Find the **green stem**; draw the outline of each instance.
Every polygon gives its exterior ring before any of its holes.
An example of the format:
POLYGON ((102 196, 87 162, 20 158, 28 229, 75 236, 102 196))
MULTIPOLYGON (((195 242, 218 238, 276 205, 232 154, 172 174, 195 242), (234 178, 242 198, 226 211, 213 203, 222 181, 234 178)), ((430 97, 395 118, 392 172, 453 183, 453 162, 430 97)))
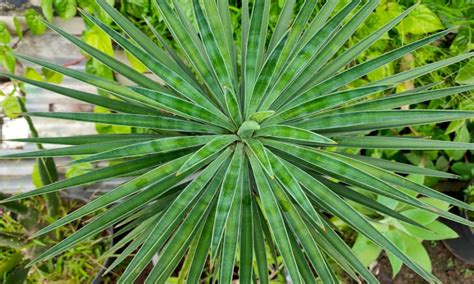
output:
MULTIPOLYGON (((41 180, 43 185, 47 185, 52 183, 58 181, 58 175, 56 166, 54 160, 51 158, 38 158, 37 160, 39 173, 40 173, 41 180)), ((58 193, 49 193, 45 195, 47 206, 48 213, 51 217, 56 218, 59 216, 61 206, 59 197, 58 193)), ((37 138, 39 136, 37 131, 32 120, 29 116, 25 116, 30 131, 33 138, 37 138)), ((28 113, 25 104, 21 98, 17 98, 23 113, 28 113)), ((43 145, 38 143, 36 145, 39 150, 44 149, 43 145)))

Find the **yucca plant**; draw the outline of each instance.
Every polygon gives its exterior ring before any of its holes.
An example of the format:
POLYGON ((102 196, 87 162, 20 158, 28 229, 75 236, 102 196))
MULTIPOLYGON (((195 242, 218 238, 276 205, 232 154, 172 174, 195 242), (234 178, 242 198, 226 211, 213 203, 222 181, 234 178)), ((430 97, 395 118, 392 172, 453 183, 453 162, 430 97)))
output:
POLYGON ((451 30, 442 31, 346 69, 355 58, 398 24, 412 11, 412 7, 348 49, 339 50, 378 5, 379 1, 351 1, 339 10, 337 1, 327 1, 316 14, 317 0, 308 0, 297 10, 294 1, 286 1, 273 32, 268 36, 270 0, 246 1, 242 0, 240 48, 236 46, 228 2, 211 0, 193 1, 194 19, 187 18, 178 4, 162 0, 152 0, 180 49, 172 50, 157 32, 157 45, 104 0, 96 1, 124 33, 118 32, 94 16, 83 12, 84 17, 107 33, 115 42, 145 65, 159 80, 150 78, 48 23, 49 27, 102 63, 131 80, 136 85, 128 86, 19 54, 19 58, 69 76, 110 93, 112 97, 105 97, 8 74, 1 75, 111 110, 109 114, 87 113, 28 113, 33 117, 44 117, 133 127, 148 130, 142 134, 102 135, 18 139, 26 142, 70 145, 70 147, 9 155, 3 158, 26 158, 89 155, 73 162, 115 161, 111 165, 10 198, 6 202, 127 175, 131 179, 36 233, 40 236, 68 223, 99 211, 85 226, 32 261, 31 265, 60 254, 80 242, 112 226, 118 227, 122 239, 109 253, 120 252, 109 270, 134 255, 118 283, 133 283, 156 255, 157 259, 145 283, 163 283, 180 269, 179 276, 190 283, 199 283, 204 267, 218 283, 231 283, 236 270, 241 283, 269 283, 268 254, 281 258, 292 283, 314 283, 318 278, 324 283, 337 283, 336 266, 355 279, 373 283, 379 282, 356 257, 327 220, 329 216, 336 216, 430 282, 439 282, 436 278, 416 264, 373 226, 373 222, 352 207, 349 202, 355 202, 399 221, 426 229, 415 221, 359 192, 364 191, 470 226, 474 223, 424 202, 416 196, 427 196, 472 211, 469 205, 405 178, 402 174, 417 174, 447 178, 456 176, 442 172, 333 150, 346 148, 379 149, 474 149, 473 144, 429 140, 420 138, 367 136, 371 131, 469 118, 474 116, 474 112, 437 110, 399 110, 403 106, 472 90, 472 85, 430 90, 433 85, 424 86, 402 93, 372 99, 376 93, 388 94, 398 84, 471 57, 471 53, 436 62, 391 76, 365 86, 349 89, 347 85, 384 65, 446 36, 451 30))

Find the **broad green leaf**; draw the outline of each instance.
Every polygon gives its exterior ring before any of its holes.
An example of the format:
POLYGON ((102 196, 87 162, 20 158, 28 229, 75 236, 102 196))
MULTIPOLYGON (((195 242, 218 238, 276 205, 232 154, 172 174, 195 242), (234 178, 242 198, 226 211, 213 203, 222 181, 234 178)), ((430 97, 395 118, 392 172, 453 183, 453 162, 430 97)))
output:
POLYGON ((460 69, 458 74, 456 77, 456 82, 462 84, 474 84, 474 59, 472 59, 467 63, 460 69))
POLYGON ((406 233, 412 236, 425 240, 430 240, 434 241, 439 240, 450 239, 459 237, 457 233, 449 227, 439 221, 435 221, 431 223, 426 225, 425 224, 426 229, 411 226, 408 224, 403 224, 403 228, 406 233))
POLYGON ((441 30, 445 28, 436 13, 431 10, 425 5, 419 3, 416 7, 408 17, 402 21, 399 27, 403 34, 411 34, 416 35, 425 34, 441 30))
POLYGON ((26 22, 26 23, 30 30, 33 35, 40 35, 44 33, 46 29, 46 27, 42 21, 41 19, 41 15, 39 15, 36 11, 32 9, 27 9, 24 15, 26 22))
POLYGON ((22 113, 23 112, 21 108, 20 102, 18 101, 22 99, 23 98, 19 98, 13 95, 9 95, 5 97, 1 103, 2 112, 9 118, 12 119, 18 118, 22 113))
POLYGON ((352 249, 357 256, 364 265, 368 267, 371 264, 376 260, 382 251, 382 249, 367 238, 363 235, 359 234, 356 239, 352 249))
MULTIPOLYGON (((397 230, 393 229, 389 230, 385 232, 384 231, 384 236, 395 244, 400 250, 401 251, 407 253, 407 249, 405 243, 402 238, 400 233, 397 230)), ((403 262, 391 253, 387 252, 387 255, 389 259, 392 269, 392 277, 395 277, 399 272, 403 264, 403 262)))
POLYGON ((77 9, 75 0, 53 0, 53 3, 54 9, 57 15, 66 20, 70 19, 75 16, 77 9))
POLYGON ((11 36, 6 23, 2 21, 0 21, 0 44, 9 44, 11 40, 11 36))

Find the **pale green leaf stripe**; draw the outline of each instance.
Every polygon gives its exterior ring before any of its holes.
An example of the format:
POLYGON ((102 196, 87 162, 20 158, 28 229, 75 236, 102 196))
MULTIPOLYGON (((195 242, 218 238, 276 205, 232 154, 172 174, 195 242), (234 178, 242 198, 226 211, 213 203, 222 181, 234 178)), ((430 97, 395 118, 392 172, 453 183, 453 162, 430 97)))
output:
POLYGON ((61 29, 57 26, 45 20, 41 21, 51 29, 67 40, 81 49, 95 59, 96 59, 113 70, 121 74, 133 82, 144 87, 156 90, 166 90, 163 86, 137 71, 133 68, 117 60, 113 57, 88 44, 80 39, 68 33, 61 29))
POLYGON ((338 137, 334 139, 338 144, 337 147, 350 147, 368 149, 386 149, 409 150, 474 150, 474 143, 466 143, 447 141, 422 139, 414 137, 415 138, 403 137, 393 137, 371 136, 362 136, 360 137, 338 137))
POLYGON ((263 67, 258 75, 255 86, 250 97, 250 101, 248 110, 247 111, 246 118, 253 114, 258 108, 261 102, 264 97, 266 92, 269 87, 272 80, 275 76, 276 69, 275 66, 281 57, 281 53, 286 44, 289 33, 290 32, 286 32, 281 39, 270 53, 264 62, 263 67))
POLYGON ((222 246, 220 264, 219 280, 223 283, 232 283, 233 278, 234 266, 236 258, 237 247, 240 236, 241 223, 242 207, 242 183, 240 179, 237 183, 237 191, 232 203, 226 224, 225 231, 222 242, 222 246))
POLYGON ((244 103, 244 113, 246 114, 248 109, 250 106, 251 97, 257 77, 264 60, 265 45, 267 32, 269 21, 270 6, 271 6, 270 0, 263 0, 259 1, 255 1, 253 5, 246 45, 245 60, 245 69, 243 74, 244 80, 244 92, 245 98, 244 103))
POLYGON ((332 107, 336 107, 354 100, 371 95, 371 94, 385 90, 389 88, 389 86, 377 86, 373 87, 364 87, 336 92, 320 97, 318 97, 307 102, 289 108, 285 108, 280 111, 267 121, 264 124, 273 124, 292 119, 296 119, 318 113, 332 107))
POLYGON ((225 174, 225 177, 219 195, 217 202, 216 214, 212 232, 212 237, 210 253, 211 255, 211 263, 214 263, 217 256, 217 252, 229 217, 231 206, 236 195, 242 178, 243 158, 243 143, 238 143, 229 166, 225 174))
POLYGON ((346 156, 359 160, 383 169, 399 173, 410 174, 418 174, 426 176, 438 177, 443 178, 460 178, 457 175, 440 171, 427 168, 424 168, 416 166, 403 163, 400 163, 383 159, 374 158, 366 156, 360 155, 355 155, 340 153, 346 156))
MULTIPOLYGON (((418 184, 408 179, 388 171, 352 158, 334 153, 330 152, 324 151, 325 154, 349 164, 364 170, 379 179, 426 196, 431 197, 468 210, 474 211, 474 207, 448 195, 442 193, 423 185, 418 184)), ((426 205, 423 209, 427 210, 451 220, 470 226, 473 226, 474 222, 465 219, 451 213, 439 210, 430 206, 432 208, 426 208, 426 205)))
MULTIPOLYGON (((171 275, 186 251, 189 244, 195 237, 196 231, 199 231, 199 227, 202 227, 209 215, 209 211, 212 210, 214 202, 214 198, 222 180, 223 167, 216 175, 219 175, 209 182, 209 184, 195 204, 190 210, 187 216, 166 245, 161 251, 158 261, 145 281, 146 284, 165 283, 167 279, 171 275)), ((146 245, 147 240, 143 245, 146 245)), ((177 223, 182 220, 178 220, 177 223)))
POLYGON ((119 97, 124 100, 142 104, 142 105, 149 106, 156 108, 156 102, 137 93, 123 86, 116 82, 100 77, 55 64, 54 64, 25 55, 15 53, 15 56, 21 59, 34 63, 51 70, 62 74, 69 77, 73 78, 109 92, 119 97))
MULTIPOLYGON (((30 79, 24 77, 18 76, 11 74, 1 73, 0 71, 0 76, 7 77, 13 79, 57 93, 68 97, 99 106, 112 110, 124 113, 151 114, 156 112, 156 110, 143 105, 120 101, 121 100, 112 99, 77 90, 73 89, 66 88, 52 84, 47 83, 30 79)), ((35 94, 37 92, 31 92, 31 94, 35 94)))
POLYGON ((254 137, 264 137, 280 139, 289 140, 297 142, 311 143, 326 144, 336 144, 336 142, 326 137, 310 131, 304 129, 286 125, 273 125, 264 127, 256 131, 254 137))
MULTIPOLYGON (((206 17, 199 1, 193 1, 193 5, 195 17, 197 23, 199 27, 199 31, 202 41, 210 62, 210 71, 214 73, 214 75, 220 83, 221 86, 227 86, 230 88, 234 89, 234 82, 231 77, 232 67, 225 59, 221 51, 226 51, 226 46, 220 45, 208 22, 212 18, 206 18, 206 17)), ((213 15, 218 17, 218 15, 213 15)), ((223 92, 221 90, 220 94, 223 92)))
MULTIPOLYGON (((255 199, 252 197, 252 210, 254 223, 253 234, 254 242, 253 247, 255 254, 256 264, 257 268, 256 274, 258 274, 258 280, 263 284, 269 284, 268 270, 267 255, 263 232, 264 231, 262 222, 265 222, 262 217, 258 210, 260 210, 255 199)), ((271 243, 271 240, 268 242, 271 243)))
POLYGON ((153 0, 152 2, 160 12, 166 25, 172 34, 174 38, 182 48, 189 61, 195 68, 205 83, 211 91, 209 94, 222 105, 222 97, 217 95, 221 93, 216 79, 211 72, 211 67, 209 63, 203 46, 194 28, 187 17, 182 10, 179 4, 173 1, 173 5, 178 14, 175 13, 166 0, 153 0))
POLYGON ((217 137, 214 135, 202 135, 200 136, 183 136, 164 138, 148 141, 125 145, 125 146, 103 152, 74 161, 74 163, 94 162, 122 158, 132 157, 177 151, 196 147, 207 143, 217 137))
POLYGON ((288 92, 294 94, 308 82, 312 79, 320 76, 314 76, 324 65, 330 58, 336 54, 344 44, 362 24, 379 4, 381 0, 370 0, 361 8, 357 12, 334 36, 324 47, 318 55, 308 67, 302 75, 297 78, 285 92, 288 92))
POLYGON ((315 130, 319 133, 348 133, 390 128, 426 124, 431 124, 474 117, 474 111, 453 111, 431 110, 392 110, 388 111, 379 111, 363 112, 345 113, 312 118, 289 124, 297 127, 309 130, 315 130))
MULTIPOLYGON (((168 191, 177 184, 186 178, 185 175, 178 177, 171 175, 150 187, 146 191, 141 191, 135 196, 129 199, 125 202, 120 203, 111 209, 101 214, 95 218, 89 223, 64 240, 54 246, 31 261, 28 265, 31 266, 41 261, 55 256, 69 249, 76 244, 96 234, 138 211, 142 208, 142 205, 155 199, 168 191)), ((36 233, 33 237, 37 237, 40 233, 36 233)))
POLYGON ((237 135, 228 134, 230 135, 226 135, 218 136, 213 139, 207 143, 192 155, 189 158, 181 167, 176 174, 179 175, 184 172, 198 164, 209 157, 219 152, 225 148, 239 139, 237 135))
POLYGON ((245 149, 247 153, 247 156, 249 151, 254 155, 261 166, 267 174, 272 180, 274 177, 274 173, 272 168, 272 164, 271 164, 265 148, 259 140, 251 139, 243 141, 249 146, 245 148, 245 149))
MULTIPOLYGON (((303 103, 317 96, 321 96, 341 87, 365 75, 378 68, 403 56, 404 55, 413 51, 448 34, 452 30, 445 30, 399 48, 386 53, 378 57, 360 64, 332 77, 310 89, 303 92, 299 95, 293 98, 287 102, 287 98, 283 99, 284 105, 288 105, 292 106, 303 103)), ((279 108, 282 105, 278 105, 279 108)))
POLYGON ((150 167, 154 165, 157 165, 163 162, 163 156, 152 156, 144 158, 132 160, 108 167, 99 169, 74 177, 47 185, 31 191, 12 196, 6 199, 0 201, 0 203, 5 203, 30 197, 58 191, 63 189, 81 185, 88 184, 116 177, 150 167))
POLYGON ((206 223, 198 240, 197 246, 191 262, 191 267, 190 267, 186 283, 197 283, 200 281, 201 277, 207 258, 212 236, 212 227, 214 223, 214 216, 213 212, 216 212, 211 210, 210 217, 207 218, 206 223))
POLYGON ((149 139, 130 139, 128 140, 120 140, 104 142, 86 144, 60 148, 34 151, 18 153, 5 155, 1 155, 0 159, 32 158, 55 157, 67 156, 84 155, 94 154, 109 150, 110 149, 122 147, 133 143, 143 142, 149 139))
POLYGON ((146 187, 150 190, 149 185, 154 186, 160 183, 168 177, 173 175, 189 156, 189 154, 166 163, 154 169, 119 186, 112 191, 108 192, 93 200, 66 216, 42 229, 34 234, 36 236, 42 235, 55 229, 104 207, 120 199, 135 193, 146 187))
POLYGON ((323 227, 320 215, 314 208, 306 195, 296 179, 282 161, 275 155, 269 150, 269 157, 271 162, 277 179, 283 187, 289 196, 290 196, 294 199, 300 208, 308 215, 311 220, 320 226, 323 227))
POLYGON ((180 222, 181 218, 186 212, 189 207, 198 197, 200 193, 214 176, 216 180, 222 177, 216 174, 231 154, 231 150, 228 149, 223 152, 194 179, 178 196, 155 225, 148 237, 140 249, 133 258, 120 279, 119 283, 130 283, 134 281, 149 262, 156 252, 166 240, 167 236, 171 233, 174 227, 180 222))
MULTIPOLYGON (((299 239, 309 260, 323 283, 338 283, 326 262, 318 246, 303 219, 297 209, 292 202, 288 202, 288 196, 276 182, 272 182, 272 187, 276 197, 280 204, 283 214, 287 219, 289 224, 293 231, 295 236, 299 239)), ((287 189, 287 194, 292 194, 288 191, 287 189)), ((294 182, 298 183, 296 178, 294 182)), ((322 227, 325 226, 321 224, 322 227)))
POLYGON ((191 101, 198 103, 201 106, 218 113, 219 109, 204 95, 200 87, 195 85, 194 81, 189 82, 184 80, 177 74, 148 54, 142 49, 133 44, 119 33, 96 18, 82 11, 82 14, 110 36, 114 41, 127 51, 134 56, 152 72, 162 79, 163 81, 175 91, 191 101))
POLYGON ((379 245, 395 255, 413 270, 428 281, 432 281, 439 282, 437 278, 422 268, 414 262, 404 253, 389 240, 382 235, 377 229, 375 229, 365 217, 355 210, 341 198, 321 183, 302 170, 296 170, 295 174, 300 183, 309 190, 313 191, 318 196, 318 200, 323 203, 329 208, 331 208, 331 213, 342 219, 349 224, 356 230, 364 235, 379 245))
POLYGON ((282 97, 283 99, 288 98, 288 94, 286 90, 291 83, 298 78, 309 73, 305 73, 306 69, 311 65, 313 61, 318 55, 321 49, 324 45, 334 34, 337 28, 341 25, 344 18, 359 4, 361 0, 354 0, 350 2, 342 9, 330 20, 299 50, 297 52, 293 58, 284 69, 270 91, 267 95, 259 109, 260 110, 268 110, 270 106, 274 103, 277 98, 282 97))
POLYGON ((293 16, 293 11, 295 7, 296 1, 294 0, 289 0, 285 1, 284 5, 278 17, 278 20, 275 27, 267 48, 269 50, 273 50, 273 49, 282 38, 290 26, 291 21, 293 16))
POLYGON ((67 145, 79 145, 91 143, 97 143, 104 142, 121 140, 140 139, 157 139, 162 137, 161 135, 151 134, 94 134, 90 135, 80 135, 76 136, 56 137, 36 137, 24 138, 10 139, 5 141, 25 142, 30 143, 50 144, 67 145))
POLYGON ((198 104, 187 101, 168 94, 139 87, 130 87, 136 92, 152 99, 164 109, 186 118, 202 122, 206 122, 216 126, 225 128, 231 131, 235 130, 235 127, 229 119, 225 115, 220 112, 212 112, 207 109, 200 106, 198 104))
POLYGON ((105 0, 96 0, 97 4, 106 12, 121 29, 148 54, 156 60, 168 68, 185 76, 185 74, 166 54, 163 50, 159 47, 146 35, 123 15, 105 0))
POLYGON ((318 76, 313 77, 310 83, 306 85, 306 90, 329 78, 338 72, 342 68, 352 61, 355 58, 375 43, 379 39, 399 23, 416 8, 417 5, 413 5, 398 16, 394 18, 382 27, 363 39, 353 46, 348 49, 329 63, 324 66, 318 73, 318 76))
MULTIPOLYGON (((411 219, 388 207, 383 204, 356 191, 348 187, 335 182, 329 180, 323 177, 314 177, 326 186, 342 197, 349 199, 375 211, 385 215, 418 227, 424 227, 411 219)), ((318 198, 315 195, 314 198, 318 198)))
POLYGON ((296 284, 303 283, 290 242, 288 234, 284 220, 273 192, 264 173, 262 168, 254 155, 249 155, 249 159, 252 167, 255 180, 261 203, 271 230, 286 267, 288 270, 292 280, 292 282, 296 284))
POLYGON ((128 114, 118 114, 114 113, 112 114, 90 113, 85 112, 83 113, 68 113, 56 112, 52 113, 48 112, 34 112, 27 115, 37 117, 44 117, 69 120, 115 125, 119 125, 144 128, 148 128, 184 132, 193 132, 218 134, 227 132, 223 129, 217 127, 169 117, 161 116, 140 115, 128 114))
POLYGON ((249 171, 247 159, 245 160, 245 164, 243 168, 242 189, 243 193, 242 202, 242 212, 241 221, 242 223, 240 237, 240 245, 239 268, 239 278, 242 283, 250 283, 252 278, 253 264, 254 230, 254 222, 257 222, 253 218, 252 195, 252 191, 250 183, 249 171))

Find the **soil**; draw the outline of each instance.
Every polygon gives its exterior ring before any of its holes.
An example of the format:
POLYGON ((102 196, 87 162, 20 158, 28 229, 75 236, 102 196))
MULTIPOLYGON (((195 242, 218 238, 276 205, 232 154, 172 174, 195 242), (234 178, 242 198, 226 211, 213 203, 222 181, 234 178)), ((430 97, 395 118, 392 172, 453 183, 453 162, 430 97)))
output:
MULTIPOLYGON (((474 284, 474 265, 469 265, 454 257, 442 242, 425 242, 424 244, 431 258, 433 270, 432 273, 445 284, 474 284)), ((391 267, 386 255, 382 255, 372 271, 382 284, 415 284, 428 283, 408 268, 404 266, 395 279, 392 279, 391 267)))

